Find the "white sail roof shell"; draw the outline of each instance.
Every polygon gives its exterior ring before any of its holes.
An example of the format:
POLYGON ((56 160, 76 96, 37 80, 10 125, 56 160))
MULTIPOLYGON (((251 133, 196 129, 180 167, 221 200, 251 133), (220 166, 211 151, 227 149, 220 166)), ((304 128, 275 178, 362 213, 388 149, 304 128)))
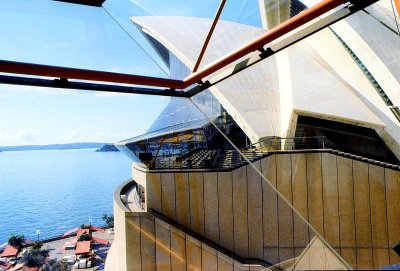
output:
MULTIPOLYGON (((346 74, 340 71, 341 67, 338 61, 332 65, 327 58, 322 46, 314 45, 317 40, 307 39, 217 84, 210 89, 214 95, 254 143, 264 136, 287 136, 291 125, 293 114, 305 115, 349 123, 373 128, 377 130, 388 128, 395 131, 399 127, 389 109, 378 99, 377 94, 340 43, 328 29, 313 36, 320 35, 336 39, 329 45, 336 58, 344 58, 343 63, 352 62, 352 69, 346 69, 346 74), (352 82, 351 77, 358 78, 365 78, 358 83, 352 82), (356 88, 363 88, 368 85, 367 90, 356 88)), ((144 16, 133 17, 132 21, 163 45, 191 69, 193 68, 211 24, 212 19, 172 16, 144 16)), ((208 64, 250 41, 265 31, 251 26, 225 21, 219 21, 200 67, 208 64)), ((399 144, 400 138, 395 140, 399 144)))

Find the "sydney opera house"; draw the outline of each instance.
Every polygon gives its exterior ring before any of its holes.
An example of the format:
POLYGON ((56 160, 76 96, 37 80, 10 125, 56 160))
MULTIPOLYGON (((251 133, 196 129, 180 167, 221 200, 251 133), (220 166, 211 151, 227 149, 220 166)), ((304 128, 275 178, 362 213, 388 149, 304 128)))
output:
MULTIPOLYGON (((120 142, 115 145, 133 159, 133 177, 115 191, 116 240, 107 259, 108 270, 166 270, 254 270, 287 269, 373 269, 400 262, 400 258, 392 248, 400 239, 400 222, 397 207, 400 202, 399 170, 400 146, 400 40, 389 1, 381 1, 300 41, 217 84, 212 85, 190 98, 173 98, 152 125, 146 134, 120 142), (121 202, 136 202, 124 206, 121 202)), ((142 16, 131 18, 168 67, 172 78, 184 79, 194 69, 199 51, 212 23, 211 19, 175 16, 142 16)), ((237 48, 305 9, 308 1, 260 1, 263 29, 238 23, 220 20, 202 61, 205 65, 237 48)))
MULTIPOLYGON (((116 143, 116 147, 132 159, 132 178, 121 183, 114 193, 115 240, 106 259, 105 270, 309 270, 378 269, 400 263, 399 247, 400 233, 400 48, 399 16, 400 1, 288 0, 258 0, 260 26, 218 19, 226 1, 221 1, 215 19, 186 16, 132 16, 131 22, 169 71, 171 79, 132 77, 96 73, 79 76, 76 70, 69 73, 72 79, 102 81, 155 87, 150 94, 171 96, 170 101, 145 134, 116 143)), ((70 85, 106 90, 111 85, 70 85)), ((55 83, 52 87, 68 87, 69 81, 55 83)), ((29 74, 16 64, 14 72, 29 74)), ((146 88, 136 88, 134 92, 146 94, 146 88)), ((56 76, 57 71, 47 71, 46 75, 56 76)), ((113 91, 124 91, 122 84, 113 91)))

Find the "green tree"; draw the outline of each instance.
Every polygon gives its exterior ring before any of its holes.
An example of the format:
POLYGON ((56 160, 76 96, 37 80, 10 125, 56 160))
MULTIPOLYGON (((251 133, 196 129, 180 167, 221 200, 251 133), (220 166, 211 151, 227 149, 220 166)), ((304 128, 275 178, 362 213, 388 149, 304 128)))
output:
POLYGON ((70 267, 65 263, 63 263, 54 259, 51 259, 44 267, 44 271, 69 271, 70 269, 70 267))
POLYGON ((38 241, 36 241, 32 246, 33 249, 40 249, 43 245, 43 243, 38 241))
POLYGON ((10 237, 8 239, 8 244, 15 247, 20 246, 25 239, 24 235, 16 235, 13 233, 11 233, 10 237))
POLYGON ((79 227, 82 229, 87 229, 91 227, 92 226, 88 225, 83 224, 79 227))
POLYGON ((91 240, 90 235, 84 232, 84 233, 81 234, 78 239, 78 242, 85 241, 89 241, 91 240))
POLYGON ((22 256, 22 261, 25 267, 39 267, 43 266, 44 263, 46 258, 49 256, 49 250, 32 249, 30 250, 25 252, 22 256))
POLYGON ((114 218, 113 214, 107 215, 109 214, 103 214, 102 218, 108 226, 113 226, 114 222, 114 218))

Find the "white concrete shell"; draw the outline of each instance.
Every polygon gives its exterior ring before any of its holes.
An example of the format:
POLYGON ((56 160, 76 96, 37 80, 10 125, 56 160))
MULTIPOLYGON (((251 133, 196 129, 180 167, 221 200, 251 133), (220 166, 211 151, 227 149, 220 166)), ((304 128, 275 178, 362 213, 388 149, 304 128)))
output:
MULTIPOLYGON (((398 121, 338 39, 330 29, 326 29, 309 38, 235 75, 211 88, 214 95, 232 116, 238 124, 254 143, 265 136, 293 136, 297 115, 305 115, 369 127, 376 130, 396 155, 400 158, 400 127, 398 121)), ((359 12, 345 21, 335 24, 332 28, 351 48, 370 71, 396 106, 400 103, 400 38, 369 14, 359 12)), ((132 21, 161 43, 192 70, 212 20, 202 18, 147 16, 132 18, 132 21)), ((219 21, 200 68, 249 41, 264 31, 254 27, 226 21, 219 21)), ((379 16, 384 16, 385 9, 380 6, 370 8, 383 10, 379 16)))
MULTIPOLYGON (((253 142, 266 135, 280 136, 280 112, 279 89, 275 58, 272 58, 242 72, 210 89, 215 96, 253 142)), ((193 69, 202 45, 212 23, 211 19, 185 17, 165 16, 147 16, 145 17, 135 17, 131 20, 141 27, 144 32, 154 37, 191 69, 193 69)), ((262 29, 236 23, 224 21, 219 21, 199 69, 263 33, 262 29)))

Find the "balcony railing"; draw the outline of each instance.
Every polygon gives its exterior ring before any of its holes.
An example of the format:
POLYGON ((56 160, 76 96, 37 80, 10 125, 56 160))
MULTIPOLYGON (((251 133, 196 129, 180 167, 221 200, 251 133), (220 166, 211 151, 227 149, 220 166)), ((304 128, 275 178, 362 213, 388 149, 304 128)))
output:
MULTIPOLYGON (((172 152, 165 152, 153 157, 151 153, 144 153, 140 155, 142 161, 147 168, 159 170, 166 169, 230 169, 239 167, 247 163, 246 159, 229 144, 227 142, 218 146, 218 148, 206 147, 199 145, 191 149, 176 147, 172 152)), ((321 149, 331 148, 325 137, 303 137, 283 138, 273 137, 264 139, 256 143, 240 149, 241 153, 249 160, 253 162, 267 156, 271 151, 290 150, 298 150, 321 149)))

